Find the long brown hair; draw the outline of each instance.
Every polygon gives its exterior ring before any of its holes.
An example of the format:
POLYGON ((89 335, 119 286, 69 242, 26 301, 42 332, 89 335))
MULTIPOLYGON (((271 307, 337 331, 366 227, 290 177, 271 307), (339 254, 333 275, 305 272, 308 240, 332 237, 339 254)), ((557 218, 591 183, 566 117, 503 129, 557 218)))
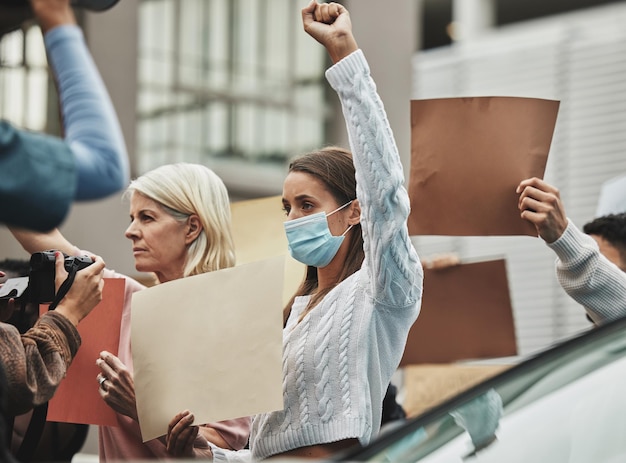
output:
MULTIPOLYGON (((289 166, 289 172, 303 172, 313 176, 322 182, 340 206, 356 198, 356 185, 355 170, 351 153, 343 148, 331 146, 301 156, 292 161, 289 166)), ((346 237, 349 241, 349 248, 345 264, 335 284, 316 293, 311 299, 300 320, 326 296, 335 286, 360 269, 364 258, 363 241, 360 223, 354 225, 346 237)), ((317 267, 308 266, 304 280, 285 307, 283 313, 285 325, 295 298, 299 296, 312 294, 318 286, 317 267)))

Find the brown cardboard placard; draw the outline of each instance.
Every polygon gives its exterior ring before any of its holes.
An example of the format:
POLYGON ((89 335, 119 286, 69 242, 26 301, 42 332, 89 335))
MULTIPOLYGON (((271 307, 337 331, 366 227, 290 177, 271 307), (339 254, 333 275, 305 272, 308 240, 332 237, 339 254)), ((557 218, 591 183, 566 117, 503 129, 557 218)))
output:
POLYGON ((517 354, 517 347, 513 315, 507 278, 505 260, 500 260, 462 264, 439 269, 425 269, 422 307, 418 318, 410 330, 401 365, 432 363, 446 363, 469 359, 480 359, 512 356, 517 354))
POLYGON ((516 188, 523 179, 534 177, 543 178, 560 102, 552 100, 512 97, 475 97, 416 100, 411 101, 411 162, 409 186, 411 210, 408 222, 410 235, 440 235, 463 236, 518 235, 537 236, 535 227, 520 217, 516 188))

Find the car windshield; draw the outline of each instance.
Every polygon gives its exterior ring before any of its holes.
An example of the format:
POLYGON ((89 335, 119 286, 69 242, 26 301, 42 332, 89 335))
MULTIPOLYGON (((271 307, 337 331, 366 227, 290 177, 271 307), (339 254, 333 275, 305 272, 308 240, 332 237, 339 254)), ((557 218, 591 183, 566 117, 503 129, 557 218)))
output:
POLYGON ((384 436, 365 448, 340 456, 339 460, 393 462, 492 462, 523 463, 530 462, 571 463, 580 462, 609 463, 626 461, 626 345, 626 320, 621 320, 590 331, 549 349, 452 399, 384 436))

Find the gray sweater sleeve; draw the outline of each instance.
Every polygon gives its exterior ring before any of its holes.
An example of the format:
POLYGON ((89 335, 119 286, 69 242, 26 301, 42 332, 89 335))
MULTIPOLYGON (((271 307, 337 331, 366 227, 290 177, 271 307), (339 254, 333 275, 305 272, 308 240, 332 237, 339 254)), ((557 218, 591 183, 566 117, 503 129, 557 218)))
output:
POLYGON ((601 324, 626 316, 626 274, 602 255, 595 240, 581 231, 570 221, 563 235, 556 241, 547 245, 557 254, 556 271, 559 282, 569 296, 585 307, 592 320, 597 324, 601 324))

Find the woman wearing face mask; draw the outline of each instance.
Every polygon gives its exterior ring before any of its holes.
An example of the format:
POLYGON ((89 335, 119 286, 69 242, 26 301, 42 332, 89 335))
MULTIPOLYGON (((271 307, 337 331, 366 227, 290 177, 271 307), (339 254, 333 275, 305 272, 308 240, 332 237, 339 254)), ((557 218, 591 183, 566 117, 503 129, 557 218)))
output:
MULTIPOLYGON (((137 271, 154 273, 160 283, 233 266, 235 262, 234 246, 231 234, 230 207, 226 188, 221 180, 213 171, 202 165, 181 163, 158 167, 130 183, 126 194, 130 197, 130 224, 124 235, 131 241, 137 271)), ((164 459, 172 456, 167 450, 164 439, 156 439, 143 443, 137 418, 130 339, 131 299, 133 293, 145 287, 131 278, 104 269, 104 278, 126 278, 125 295, 118 357, 105 351, 96 362, 102 371, 93 382, 103 399, 117 414, 117 426, 102 426, 99 430, 100 462, 155 459, 164 459)), ((186 453, 186 457, 204 457, 208 440, 220 445, 239 450, 246 444, 249 432, 250 418, 243 418, 213 423, 202 427, 186 453)), ((32 253, 46 249, 59 249, 70 255, 81 253, 62 236, 58 230, 45 234, 22 230, 12 229, 13 233, 27 251, 32 253)))
MULTIPOLYGON (((292 256, 308 265, 306 278, 286 308, 283 338, 284 410, 254 416, 248 451, 234 452, 212 447, 214 461, 257 461, 276 455, 324 458, 336 451, 357 443, 366 444, 377 434, 380 424, 383 397, 402 356, 408 332, 419 312, 423 273, 417 254, 410 241, 406 224, 409 211, 409 199, 403 184, 404 176, 394 139, 367 64, 353 37, 348 12, 339 4, 318 4, 313 0, 302 12, 305 31, 325 46, 335 64, 325 74, 341 100, 354 156, 339 148, 327 148, 302 156, 291 163, 283 188, 283 206, 287 216, 285 228, 292 256)), ((185 411, 172 420, 167 438, 168 447, 182 452, 197 432, 191 412, 185 411)))

